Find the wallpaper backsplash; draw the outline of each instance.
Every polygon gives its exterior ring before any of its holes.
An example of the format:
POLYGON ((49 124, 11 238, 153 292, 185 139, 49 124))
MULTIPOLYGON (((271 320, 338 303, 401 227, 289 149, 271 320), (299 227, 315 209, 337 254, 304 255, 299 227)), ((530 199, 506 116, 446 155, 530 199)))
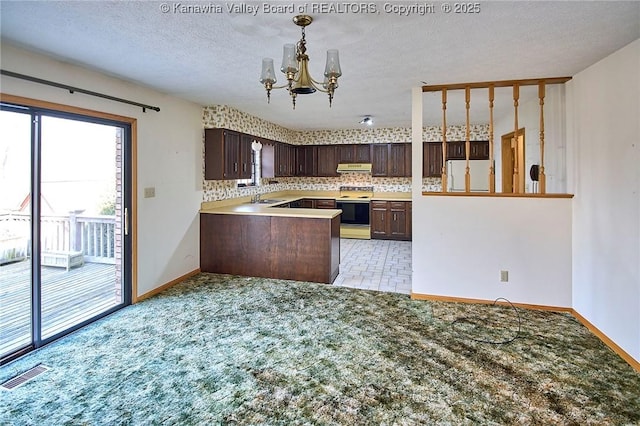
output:
MULTIPOLYGON (((376 143, 411 143, 411 128, 383 128, 299 131, 290 130, 225 105, 216 105, 203 108, 203 128, 224 128, 296 145, 376 143)), ((260 186, 238 188, 236 181, 204 181, 203 187, 204 191, 203 200, 205 202, 285 190, 300 190, 337 191, 340 186, 373 186, 375 192, 411 192, 411 178, 397 178, 373 177, 369 174, 353 173, 345 173, 338 177, 290 177, 276 178, 278 183, 269 184, 269 179, 262 179, 260 186)), ((485 124, 475 124, 470 126, 470 140, 489 140, 489 126, 485 124)), ((437 126, 428 126, 423 128, 423 141, 434 142, 441 141, 442 129, 437 126)), ((466 126, 448 126, 447 131, 447 141, 466 140, 466 126)), ((441 191, 441 178, 422 178, 422 191, 441 191)))

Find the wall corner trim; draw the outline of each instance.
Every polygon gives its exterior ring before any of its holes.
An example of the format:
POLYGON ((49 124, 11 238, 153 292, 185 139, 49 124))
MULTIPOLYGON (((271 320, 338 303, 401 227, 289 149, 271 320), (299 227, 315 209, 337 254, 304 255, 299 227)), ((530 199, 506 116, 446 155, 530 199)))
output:
POLYGON ((134 298, 133 302, 134 304, 156 295, 173 286, 191 277, 200 273, 202 271, 198 268, 181 276, 162 285, 152 290, 134 298))
POLYGON ((623 359, 633 368, 640 373, 640 361, 637 360, 618 345, 606 335, 574 309, 571 309, 571 314, 592 333, 598 337, 602 342, 623 359))

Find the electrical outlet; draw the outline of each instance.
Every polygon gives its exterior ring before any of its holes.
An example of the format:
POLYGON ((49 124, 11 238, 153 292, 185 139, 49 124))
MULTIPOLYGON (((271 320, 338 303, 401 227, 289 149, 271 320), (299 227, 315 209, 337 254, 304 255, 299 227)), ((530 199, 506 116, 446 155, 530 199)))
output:
POLYGON ((155 197, 155 187, 146 187, 148 188, 144 188, 144 198, 151 198, 155 197))
POLYGON ((509 274, 508 270, 501 270, 500 273, 500 282, 505 282, 505 283, 509 281, 509 274))

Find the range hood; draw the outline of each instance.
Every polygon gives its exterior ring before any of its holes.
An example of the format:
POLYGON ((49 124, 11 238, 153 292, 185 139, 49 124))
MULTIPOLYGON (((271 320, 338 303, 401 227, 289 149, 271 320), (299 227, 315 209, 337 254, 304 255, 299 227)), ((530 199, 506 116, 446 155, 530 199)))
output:
POLYGON ((371 173, 372 169, 372 163, 340 163, 337 167, 337 173, 354 172, 371 173))

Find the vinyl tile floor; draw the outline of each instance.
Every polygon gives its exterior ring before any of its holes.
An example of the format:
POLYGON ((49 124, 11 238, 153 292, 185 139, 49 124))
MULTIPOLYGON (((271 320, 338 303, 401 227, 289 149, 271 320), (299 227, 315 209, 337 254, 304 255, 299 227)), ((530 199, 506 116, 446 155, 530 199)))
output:
POLYGON ((410 294, 411 290, 412 271, 411 262, 411 241, 403 241, 345 239, 341 239, 340 254, 341 259, 340 272, 333 284, 338 286, 410 294))

